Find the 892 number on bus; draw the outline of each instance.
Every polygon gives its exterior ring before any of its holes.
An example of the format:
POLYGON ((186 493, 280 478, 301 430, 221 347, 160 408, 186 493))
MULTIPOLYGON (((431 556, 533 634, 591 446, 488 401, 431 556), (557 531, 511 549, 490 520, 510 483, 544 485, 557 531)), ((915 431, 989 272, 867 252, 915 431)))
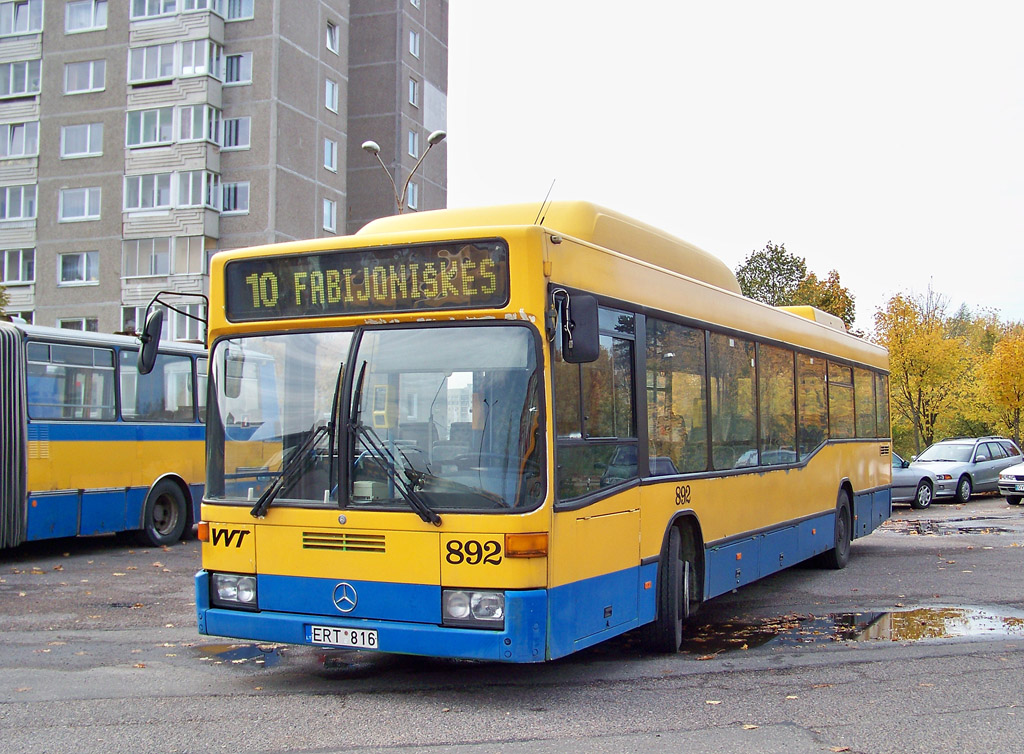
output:
POLYGON ((487 564, 492 565, 499 565, 502 560, 502 546, 498 541, 490 540, 482 542, 475 540, 448 540, 446 560, 449 564, 456 565, 466 564, 471 565, 487 564))

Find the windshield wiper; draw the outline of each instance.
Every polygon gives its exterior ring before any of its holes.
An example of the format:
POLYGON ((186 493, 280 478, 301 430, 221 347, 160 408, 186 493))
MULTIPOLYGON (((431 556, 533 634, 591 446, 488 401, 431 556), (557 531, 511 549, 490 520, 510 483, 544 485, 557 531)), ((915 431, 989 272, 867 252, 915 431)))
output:
POLYGON ((297 449, 282 468, 280 474, 262 494, 249 513, 256 518, 263 518, 274 500, 287 483, 292 481, 295 474, 305 460, 306 455, 323 436, 333 432, 333 421, 315 428, 301 445, 297 449))
POLYGON ((394 453, 372 428, 362 423, 360 418, 362 390, 367 363, 365 360, 361 367, 354 392, 350 426, 354 441, 361 438, 364 445, 370 452, 369 454, 386 473, 391 472, 395 487, 423 521, 439 526, 442 522, 441 517, 425 503, 418 493, 416 488, 422 482, 423 474, 415 470, 410 460, 399 450, 405 463, 400 465, 394 453), (402 479, 398 472, 399 466, 409 481, 402 479))

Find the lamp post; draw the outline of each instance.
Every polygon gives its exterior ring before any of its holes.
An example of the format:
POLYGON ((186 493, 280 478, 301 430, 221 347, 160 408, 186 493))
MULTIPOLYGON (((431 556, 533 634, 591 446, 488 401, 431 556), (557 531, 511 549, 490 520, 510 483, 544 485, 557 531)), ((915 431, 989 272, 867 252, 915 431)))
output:
POLYGON ((446 136, 446 132, 442 130, 435 130, 427 138, 428 145, 410 172, 399 194, 395 181, 380 156, 380 147, 375 141, 367 140, 361 145, 362 149, 375 157, 387 176, 392 187, 399 215, 404 212, 406 196, 410 182, 429 151, 437 144, 444 140, 446 136))

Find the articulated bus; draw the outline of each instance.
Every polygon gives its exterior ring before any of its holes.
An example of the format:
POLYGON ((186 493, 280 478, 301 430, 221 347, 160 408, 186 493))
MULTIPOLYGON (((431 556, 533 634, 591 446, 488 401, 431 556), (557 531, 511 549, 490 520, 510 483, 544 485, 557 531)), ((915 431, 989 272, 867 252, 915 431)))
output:
POLYGON ((204 430, 207 362, 205 347, 182 343, 160 343, 153 370, 146 376, 137 372, 138 338, 0 322, 0 547, 10 547, 33 540, 128 531, 137 532, 139 541, 155 545, 174 543, 197 518, 204 482, 204 430))
POLYGON ((742 296, 733 273, 710 254, 639 222, 584 202, 557 202, 539 214, 537 205, 423 212, 376 220, 354 235, 228 251, 212 258, 207 483, 201 514, 202 568, 195 581, 199 633, 233 638, 458 658, 530 663, 558 658, 635 628, 657 651, 677 651, 686 620, 701 603, 809 558, 842 569, 850 555, 851 540, 868 534, 891 514, 887 353, 846 331, 839 319, 810 308, 775 309, 742 296))

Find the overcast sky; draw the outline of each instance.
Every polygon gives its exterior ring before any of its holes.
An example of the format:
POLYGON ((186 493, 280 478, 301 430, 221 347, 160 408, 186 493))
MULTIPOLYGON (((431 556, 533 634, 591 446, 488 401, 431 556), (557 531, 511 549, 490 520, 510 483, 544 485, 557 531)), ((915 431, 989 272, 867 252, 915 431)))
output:
POLYGON ((525 201, 540 203, 554 179, 553 199, 585 199, 623 212, 703 247, 733 268, 771 241, 802 257, 820 278, 834 268, 857 299, 857 326, 870 329, 874 312, 896 293, 924 294, 929 286, 948 299, 951 313, 960 306, 996 308, 1004 321, 1024 318, 1024 1, 872 0, 850 3, 812 1, 724 2, 681 0, 450 0, 448 131, 448 202, 451 207, 525 201))

